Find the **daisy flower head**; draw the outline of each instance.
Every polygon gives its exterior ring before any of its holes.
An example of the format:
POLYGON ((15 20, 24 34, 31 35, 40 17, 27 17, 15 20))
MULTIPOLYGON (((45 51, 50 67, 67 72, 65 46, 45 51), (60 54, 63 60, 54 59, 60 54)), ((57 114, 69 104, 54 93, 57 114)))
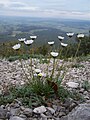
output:
POLYGON ((81 38, 79 39, 84 38, 84 34, 79 34, 78 33, 77 38, 81 38))
POLYGON ((31 40, 26 40, 23 42, 27 45, 30 45, 35 41, 31 40))
POLYGON ((48 45, 52 46, 53 44, 54 46, 54 41, 50 42, 48 42, 48 45))
POLYGON ((41 72, 41 70, 39 69, 35 69, 36 74, 42 73, 41 72))
POLYGON ((60 41, 64 40, 64 37, 62 36, 58 36, 58 38, 60 41))
POLYGON ((68 44, 64 43, 61 42, 61 46, 64 47, 68 46, 68 44))
POLYGON ((34 40, 38 37, 36 36, 30 36, 31 39, 34 40))
POLYGON ((25 38, 24 38, 17 39, 21 42, 23 42, 27 39, 25 38))
POLYGON ((50 53, 52 57, 56 58, 59 54, 58 52, 52 52, 50 53))
POLYGON ((22 44, 17 44, 12 47, 15 51, 16 50, 20 49, 21 45, 22 44))
POLYGON ((70 33, 66 33, 69 38, 70 36, 70 38, 75 34, 72 32, 70 33))

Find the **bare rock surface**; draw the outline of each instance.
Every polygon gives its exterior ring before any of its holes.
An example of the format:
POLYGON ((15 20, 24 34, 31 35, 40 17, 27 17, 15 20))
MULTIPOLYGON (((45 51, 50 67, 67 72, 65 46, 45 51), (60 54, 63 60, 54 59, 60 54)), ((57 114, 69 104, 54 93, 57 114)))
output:
MULTIPOLYGON (((24 85, 26 81, 27 83, 26 77, 25 79, 25 74, 27 74, 29 77, 30 75, 30 69, 31 71, 30 63, 30 59, 28 60, 22 60, 22 65, 21 62, 19 60, 13 61, 15 62, 10 62, 4 59, 0 59, 0 93, 2 92, 1 90, 3 86, 14 85, 19 85, 17 86, 24 85), (24 75, 24 71, 25 73, 24 75)), ((55 70, 55 77, 60 71, 60 75, 62 75, 64 71, 63 70, 59 70, 62 64, 66 67, 66 72, 64 80, 62 81, 63 83, 70 82, 74 82, 81 83, 86 80, 90 82, 90 62, 88 61, 84 61, 76 64, 80 64, 78 66, 74 67, 72 67, 72 62, 63 62, 63 60, 56 60, 57 66, 56 64, 57 68, 55 70)), ((40 63, 40 60, 38 59, 33 59, 32 64, 32 68, 35 73, 35 71, 36 68, 41 69, 41 72, 45 74, 47 73, 47 64, 45 63, 40 63)), ((53 65, 53 61, 51 58, 50 62, 51 61, 48 65, 49 66, 48 69, 48 75, 50 75, 52 70, 53 65)))
POLYGON ((60 120, 90 120, 90 104, 81 104, 77 107, 65 117, 60 120))

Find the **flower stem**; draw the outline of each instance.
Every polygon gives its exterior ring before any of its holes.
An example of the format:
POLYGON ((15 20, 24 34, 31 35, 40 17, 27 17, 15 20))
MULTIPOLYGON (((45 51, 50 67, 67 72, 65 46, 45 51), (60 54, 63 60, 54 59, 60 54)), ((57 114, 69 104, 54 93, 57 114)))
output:
POLYGON ((55 57, 53 60, 53 67, 51 77, 51 81, 54 75, 55 67, 55 57))
POLYGON ((52 50, 52 46, 50 46, 50 49, 48 59, 47 70, 46 69, 47 73, 46 74, 48 78, 48 72, 50 60, 50 53, 52 50))
POLYGON ((81 44, 81 38, 77 48, 75 55, 74 59, 75 58, 76 58, 77 55, 81 44))
POLYGON ((20 60, 22 70, 25 76, 28 81, 29 82, 30 82, 28 76, 25 71, 23 67, 22 59, 20 57, 19 62, 20 60))

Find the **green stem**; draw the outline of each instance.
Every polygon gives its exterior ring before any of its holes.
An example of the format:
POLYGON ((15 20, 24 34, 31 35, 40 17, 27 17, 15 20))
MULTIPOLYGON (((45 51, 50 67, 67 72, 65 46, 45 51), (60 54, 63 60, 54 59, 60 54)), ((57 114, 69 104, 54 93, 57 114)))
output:
MULTIPOLYGON (((60 71, 64 68, 64 61, 63 59, 62 65, 61 65, 57 76, 57 80, 58 80, 60 75, 60 71)), ((65 54, 65 58, 66 58, 68 51, 68 47, 65 54)), ((61 54, 62 53, 62 49, 60 53, 61 54)), ((62 55, 60 55, 60 56, 61 56, 62 55)))
POLYGON ((51 81, 54 75, 55 65, 55 57, 53 60, 53 67, 51 77, 51 81))
POLYGON ((60 51, 59 49, 59 57, 60 59, 63 49, 62 47, 60 51))
POLYGON ((50 60, 50 55, 49 58, 46 71, 47 73, 46 74, 48 78, 48 71, 50 60))
POLYGON ((60 73, 63 67, 63 62, 59 69, 57 76, 57 81, 59 79, 60 73))
POLYGON ((50 60, 50 54, 52 50, 52 46, 50 46, 49 58, 46 71, 47 73, 46 74, 48 78, 48 71, 50 60))
MULTIPOLYGON (((63 49, 62 47, 60 51, 59 49, 59 59, 60 59, 63 49)), ((57 67, 58 59, 57 59, 56 63, 56 67, 57 67)))
POLYGON ((20 58, 21 67, 23 72, 25 76, 29 83, 29 79, 23 67, 22 59, 20 58))
POLYGON ((77 55, 81 44, 81 38, 77 48, 75 55, 74 59, 75 58, 76 58, 77 55))
POLYGON ((31 59, 31 76, 33 76, 32 64, 32 56, 31 59))

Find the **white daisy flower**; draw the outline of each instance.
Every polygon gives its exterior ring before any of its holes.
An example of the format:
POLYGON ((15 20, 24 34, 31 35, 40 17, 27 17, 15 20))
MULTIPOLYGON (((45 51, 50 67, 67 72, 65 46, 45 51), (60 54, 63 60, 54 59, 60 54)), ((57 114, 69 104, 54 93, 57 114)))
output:
POLYGON ((31 39, 34 40, 38 37, 36 36, 30 36, 31 39))
POLYGON ((42 73, 41 72, 41 70, 39 69, 35 69, 36 74, 42 73))
POLYGON ((34 77, 38 77, 37 76, 36 72, 34 75, 33 73, 34 77))
POLYGON ((58 36, 58 39, 61 41, 65 38, 61 36, 58 36))
POLYGON ((61 42, 61 46, 65 47, 69 44, 66 44, 61 42))
POLYGON ((66 33, 68 37, 72 38, 71 37, 75 34, 73 33, 66 33))
POLYGON ((54 43, 54 41, 50 42, 48 42, 49 45, 53 45, 54 43))
POLYGON ((77 37, 79 38, 83 38, 84 36, 84 34, 78 34, 77 37))
POLYGON ((23 42, 27 39, 25 38, 24 38, 17 39, 21 42, 23 42))
POLYGON ((31 40, 26 40, 23 42, 27 45, 30 45, 35 41, 31 40))
POLYGON ((16 50, 20 49, 21 45, 22 44, 17 44, 12 47, 15 51, 16 50))
POLYGON ((50 53, 52 57, 57 57, 59 53, 57 52, 52 52, 50 53))

